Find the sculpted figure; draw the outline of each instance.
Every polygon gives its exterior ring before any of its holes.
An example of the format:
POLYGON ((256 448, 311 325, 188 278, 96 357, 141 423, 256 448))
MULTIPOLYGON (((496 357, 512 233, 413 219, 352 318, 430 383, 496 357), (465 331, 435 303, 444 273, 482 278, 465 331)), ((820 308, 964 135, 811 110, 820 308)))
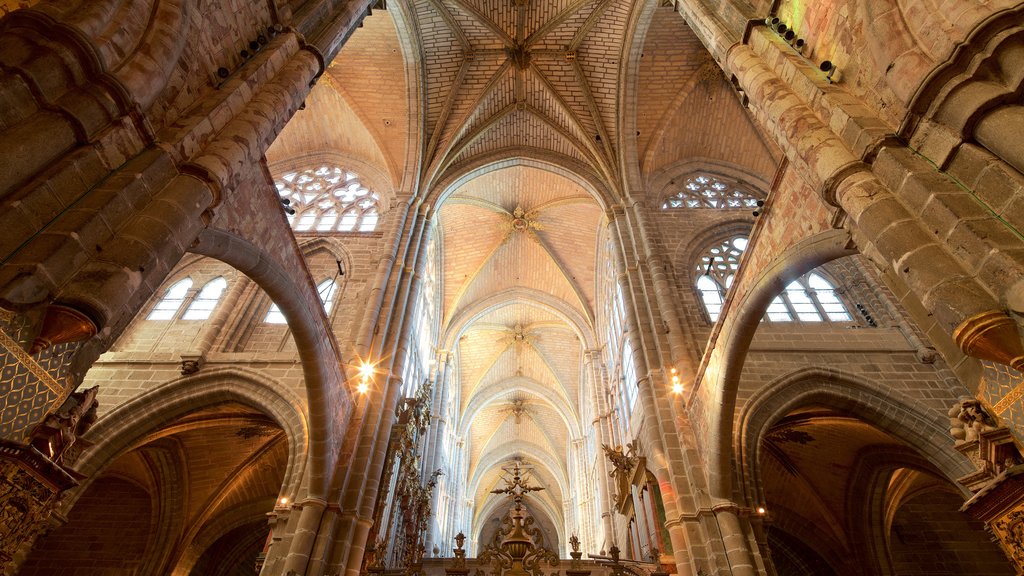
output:
POLYGON ((94 387, 71 394, 58 410, 49 414, 31 433, 29 444, 47 456, 54 462, 60 464, 63 456, 75 442, 77 438, 85 434, 97 420, 98 402, 96 398, 98 387, 94 387))
POLYGON ((982 432, 995 429, 995 421, 985 409, 980 401, 974 398, 964 397, 948 411, 951 426, 950 433, 958 443, 976 440, 982 432))

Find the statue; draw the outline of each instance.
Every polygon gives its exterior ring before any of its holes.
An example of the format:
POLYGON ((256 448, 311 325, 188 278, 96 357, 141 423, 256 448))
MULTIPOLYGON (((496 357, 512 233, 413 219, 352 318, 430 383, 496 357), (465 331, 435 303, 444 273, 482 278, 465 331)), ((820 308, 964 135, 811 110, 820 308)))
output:
POLYGON ((57 410, 47 415, 44 419, 30 434, 29 444, 57 464, 61 464, 66 454, 78 438, 86 433, 97 420, 98 401, 96 399, 98 385, 78 392, 72 393, 57 410))
POLYGON ((963 396, 948 412, 951 426, 950 433, 958 444, 977 440, 981 433, 996 429, 995 421, 978 399, 963 396))
POLYGON ((620 501, 625 498, 630 494, 631 475, 638 459, 637 453, 639 449, 637 441, 634 441, 627 444, 627 451, 624 452, 622 446, 618 445, 613 448, 606 444, 602 444, 603 449, 612 466, 612 470, 609 471, 609 476, 615 480, 617 492, 616 498, 620 501))

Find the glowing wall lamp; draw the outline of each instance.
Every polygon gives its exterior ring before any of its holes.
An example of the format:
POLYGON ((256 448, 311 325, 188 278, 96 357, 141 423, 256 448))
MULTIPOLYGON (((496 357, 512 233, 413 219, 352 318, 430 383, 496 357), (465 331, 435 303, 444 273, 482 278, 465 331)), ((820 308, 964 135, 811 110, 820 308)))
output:
POLYGON ((671 380, 672 390, 673 394, 680 395, 683 391, 683 387, 679 376, 676 369, 672 368, 670 372, 671 374, 671 380))

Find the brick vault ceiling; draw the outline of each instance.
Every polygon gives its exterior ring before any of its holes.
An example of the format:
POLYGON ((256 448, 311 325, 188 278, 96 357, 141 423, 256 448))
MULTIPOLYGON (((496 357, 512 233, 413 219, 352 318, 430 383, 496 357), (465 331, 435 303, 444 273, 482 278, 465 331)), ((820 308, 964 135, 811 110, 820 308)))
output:
MULTIPOLYGON (((563 318, 537 303, 541 298, 576 315, 589 328, 594 324, 596 239, 604 214, 589 192, 567 178, 542 169, 521 165, 488 172, 458 186, 442 205, 439 218, 444 262, 442 297, 446 327, 489 301, 489 308, 467 327, 458 326, 463 430, 469 452, 469 490, 475 497, 477 514, 485 509, 505 467, 518 458, 536 467, 535 478, 547 488, 541 497, 559 517, 562 499, 569 490, 567 456, 571 439, 577 438, 582 347, 575 330, 563 318)), ((423 182, 427 185, 482 158, 525 156, 549 158, 556 162, 581 165, 610 181, 615 181, 617 74, 631 3, 602 0, 415 0, 412 5, 422 44, 426 96, 423 182)))
POLYGON ((528 149, 581 162, 609 179, 614 172, 617 84, 620 55, 631 3, 600 0, 414 0, 413 9, 422 40, 426 85, 426 132, 428 140, 425 161, 427 182, 450 167, 489 154, 528 149))

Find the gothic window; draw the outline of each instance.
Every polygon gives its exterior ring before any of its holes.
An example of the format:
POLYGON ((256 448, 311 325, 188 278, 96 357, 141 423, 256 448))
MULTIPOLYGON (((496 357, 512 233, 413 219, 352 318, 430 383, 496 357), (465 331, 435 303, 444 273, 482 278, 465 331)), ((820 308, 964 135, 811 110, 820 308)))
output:
POLYGON ((757 201, 764 199, 761 195, 727 179, 707 173, 696 173, 687 177, 679 190, 666 198, 662 205, 662 209, 697 208, 724 209, 753 208, 757 207, 757 201))
POLYGON ((789 284, 781 295, 792 314, 802 321, 807 322, 820 322, 826 319, 833 322, 850 322, 852 318, 837 295, 833 285, 817 273, 811 272, 789 284))
POLYGON ((289 223, 296 232, 371 232, 375 230, 379 219, 379 195, 364 186, 357 174, 339 167, 325 165, 314 169, 286 172, 275 182, 281 198, 286 200, 295 213, 288 215, 289 223))
POLYGON ((147 320, 172 320, 184 301, 187 294, 192 285, 192 278, 185 278, 171 285, 166 291, 162 299, 156 304, 147 317, 147 320))
MULTIPOLYGON (((338 287, 336 282, 333 279, 329 278, 317 285, 317 290, 324 307, 325 313, 329 314, 332 308, 334 297, 338 287)), ((286 324, 287 322, 283 314, 277 304, 272 303, 264 320, 264 322, 272 324, 286 324)))
POLYGON ((202 288, 198 294, 192 301, 182 316, 182 320, 205 320, 209 318, 227 285, 226 280, 221 276, 210 281, 202 288))
MULTIPOLYGON (((825 320, 836 322, 850 322, 852 318, 839 298, 833 285, 819 274, 811 272, 789 284, 782 293, 773 299, 766 310, 766 318, 772 322, 789 322, 795 319, 804 322, 821 322, 825 320)), ((732 283, 739 261, 740 256, 747 246, 748 240, 743 237, 735 237, 709 249, 698 261, 696 272, 698 276, 696 286, 709 317, 713 323, 719 319, 726 294, 732 283)))
POLYGON ((719 317, 725 297, 739 264, 739 260, 748 243, 747 237, 738 236, 729 239, 716 246, 709 248, 698 260, 696 270, 697 280, 696 285, 707 312, 712 322, 716 322, 719 317))

